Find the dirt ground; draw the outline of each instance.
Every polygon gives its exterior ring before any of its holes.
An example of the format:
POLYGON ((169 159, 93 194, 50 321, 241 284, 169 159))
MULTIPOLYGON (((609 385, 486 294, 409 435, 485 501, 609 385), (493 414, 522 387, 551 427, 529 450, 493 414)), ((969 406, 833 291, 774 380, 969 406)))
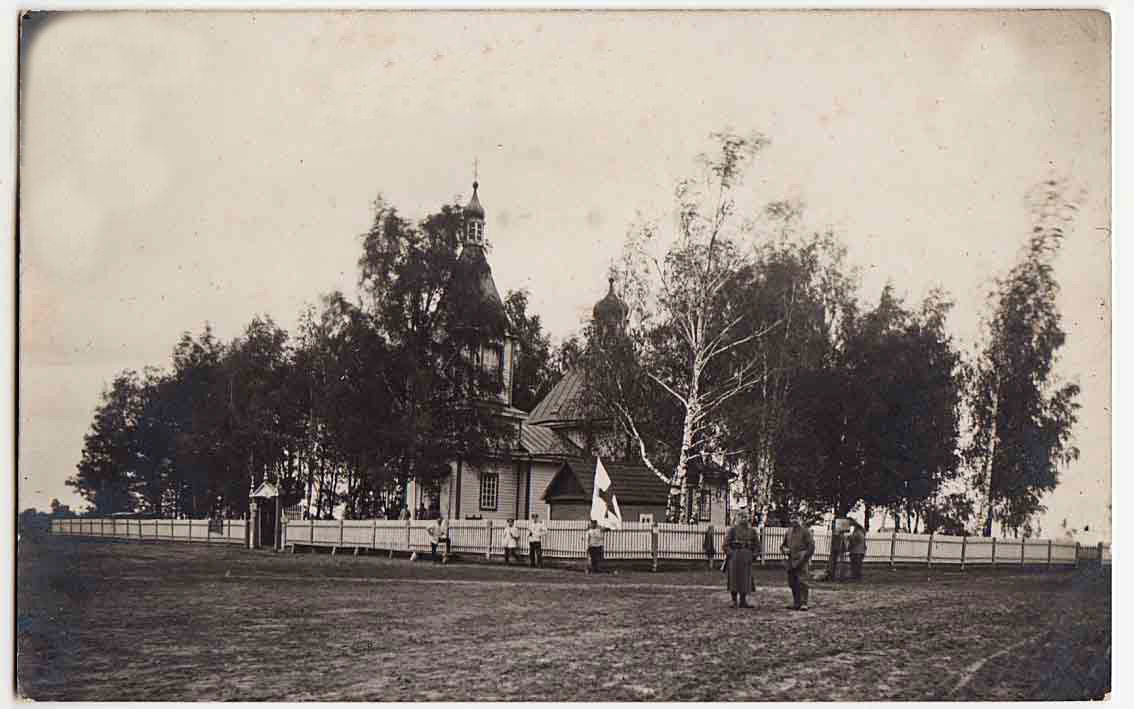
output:
POLYGON ((780 570, 758 570, 753 610, 730 610, 722 574, 701 569, 621 570, 616 574, 583 575, 578 564, 540 570, 475 563, 436 564, 370 556, 293 555, 196 545, 51 538, 19 545, 17 603, 17 672, 20 695, 38 700, 516 700, 549 701, 689 700, 1043 700, 1096 698, 1111 688, 1111 585, 1109 575, 1096 572, 1032 573, 869 569, 862 584, 814 584, 810 612, 787 611, 790 596, 780 570))

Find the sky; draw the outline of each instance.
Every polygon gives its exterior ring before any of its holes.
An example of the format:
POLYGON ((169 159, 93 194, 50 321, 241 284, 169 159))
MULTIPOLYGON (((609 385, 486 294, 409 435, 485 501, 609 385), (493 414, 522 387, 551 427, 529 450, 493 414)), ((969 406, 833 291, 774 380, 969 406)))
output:
POLYGON ((870 306, 888 280, 911 305, 939 286, 956 301, 948 327, 965 352, 978 345, 988 289, 1017 259, 1032 222, 1025 196, 1042 179, 1061 177, 1085 195, 1055 265, 1067 338, 1056 372, 1083 388, 1075 441, 1082 453, 1047 500, 1043 534, 1057 534, 1060 523, 1092 529, 1082 539, 1110 536, 1110 26, 1105 15, 1093 12, 419 12, 159 12, 59 13, 26 30, 21 52, 19 506, 46 508, 52 498, 81 506, 64 481, 73 474, 101 391, 120 370, 168 366, 179 335, 211 323, 219 338, 230 340, 257 314, 293 331, 303 307, 334 289, 354 294, 360 242, 379 194, 408 216, 420 216, 452 199, 468 200, 476 159, 494 277, 501 291, 528 288, 530 306, 556 341, 576 332, 606 288, 605 273, 637 216, 667 215, 675 181, 690 174, 714 130, 759 131, 770 140, 739 189, 746 205, 787 198, 804 202, 808 227, 835 230, 861 274, 861 299, 870 306))

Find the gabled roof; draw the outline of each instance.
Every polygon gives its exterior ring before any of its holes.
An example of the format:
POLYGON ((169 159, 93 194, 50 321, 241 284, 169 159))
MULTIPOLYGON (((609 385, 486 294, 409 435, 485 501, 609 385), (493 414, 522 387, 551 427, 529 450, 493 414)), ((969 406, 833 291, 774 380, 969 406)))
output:
POLYGON ((528 421, 533 424, 558 424, 587 421, 582 398, 584 383, 584 378, 581 370, 574 368, 569 370, 542 400, 532 409, 528 421))
POLYGON ((565 437, 546 427, 531 424, 524 422, 521 427, 521 446, 524 452, 533 456, 570 457, 580 457, 584 454, 582 450, 565 437))
MULTIPOLYGON (((615 463, 604 461, 603 465, 611 479, 613 492, 620 504, 665 504, 668 499, 668 485, 648 469, 643 466, 615 463)), ((583 499, 588 501, 593 494, 594 474, 597 459, 591 457, 577 457, 566 460, 548 486, 543 495, 546 501, 583 499)))

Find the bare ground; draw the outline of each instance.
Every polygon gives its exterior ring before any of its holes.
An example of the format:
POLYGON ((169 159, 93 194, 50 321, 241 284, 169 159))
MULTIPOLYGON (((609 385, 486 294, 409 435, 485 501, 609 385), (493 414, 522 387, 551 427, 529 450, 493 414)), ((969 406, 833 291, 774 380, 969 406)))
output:
POLYGON ((465 563, 444 566, 370 556, 284 555, 190 544, 129 543, 55 538, 21 545, 17 559, 17 671, 20 694, 38 700, 523 700, 550 701, 679 700, 1043 700, 1100 698, 1111 686, 1111 588, 1109 575, 1079 572, 1032 573, 869 570, 864 584, 814 584, 810 613, 787 612, 790 594, 776 569, 758 570, 754 610, 731 610, 720 573, 697 569, 648 572, 622 568, 617 575, 585 576, 575 564, 543 570, 465 563))

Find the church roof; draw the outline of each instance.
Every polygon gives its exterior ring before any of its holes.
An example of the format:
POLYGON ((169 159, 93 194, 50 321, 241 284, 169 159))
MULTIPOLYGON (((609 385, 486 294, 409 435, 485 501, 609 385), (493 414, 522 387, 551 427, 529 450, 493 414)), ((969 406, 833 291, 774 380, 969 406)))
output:
MULTIPOLYGON (((668 501, 669 486, 647 468, 639 465, 623 464, 604 461, 603 465, 611 479, 613 492, 620 504, 664 504, 668 501)), ((566 460, 544 492, 543 499, 550 502, 556 500, 590 500, 593 493, 596 458, 581 456, 566 460)))
POLYGON ((584 385, 584 378, 580 369, 570 369, 542 400, 531 411, 528 420, 531 424, 558 424, 583 421, 587 419, 582 397, 584 385))
POLYGON ((509 330, 509 323, 502 299, 495 283, 483 248, 478 245, 470 244, 465 246, 458 259, 450 287, 445 295, 445 305, 462 311, 457 319, 474 324, 487 318, 488 322, 483 324, 499 329, 503 332, 509 330))
POLYGON ((521 446, 524 452, 533 456, 574 457, 582 456, 583 451, 570 441, 553 430, 544 426, 534 425, 524 422, 521 428, 521 446))

